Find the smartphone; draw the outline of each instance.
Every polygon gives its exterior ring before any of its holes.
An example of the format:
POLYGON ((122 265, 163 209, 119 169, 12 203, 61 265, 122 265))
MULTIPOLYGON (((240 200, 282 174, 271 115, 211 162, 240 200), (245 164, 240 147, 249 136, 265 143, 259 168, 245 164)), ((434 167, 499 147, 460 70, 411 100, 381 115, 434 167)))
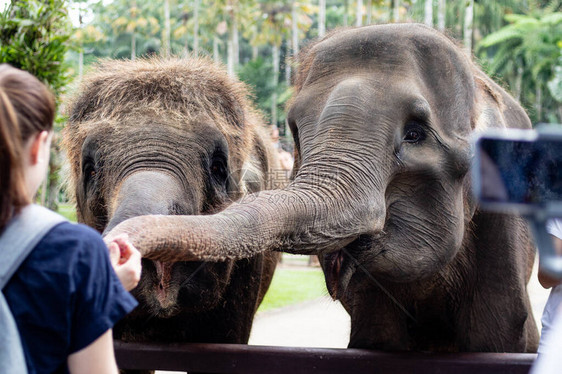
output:
POLYGON ((562 126, 549 126, 536 130, 492 129, 478 135, 473 142, 474 154, 472 172, 473 189, 482 209, 520 214, 526 218, 534 235, 535 242, 540 252, 539 256, 541 271, 558 278, 562 279, 562 254, 558 253, 546 228, 549 219, 562 218, 562 126))
POLYGON ((510 129, 495 129, 479 135, 474 142, 473 183, 474 191, 482 207, 489 210, 504 211, 508 210, 523 214, 531 213, 540 209, 550 211, 562 205, 562 127, 557 126, 546 131, 510 129))

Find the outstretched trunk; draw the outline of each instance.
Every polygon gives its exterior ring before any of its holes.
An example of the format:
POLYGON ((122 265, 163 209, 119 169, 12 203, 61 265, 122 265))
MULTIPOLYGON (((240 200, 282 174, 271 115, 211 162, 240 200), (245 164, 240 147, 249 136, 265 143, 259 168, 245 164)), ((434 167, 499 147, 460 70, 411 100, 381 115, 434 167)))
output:
POLYGON ((379 219, 374 221, 367 218, 365 209, 359 209, 363 202, 351 206, 341 202, 346 200, 334 190, 349 191, 352 185, 338 186, 341 182, 330 176, 333 172, 330 167, 326 167, 326 171, 311 177, 319 183, 315 190, 311 190, 311 181, 303 181, 309 172, 305 170, 300 172, 303 176, 290 185, 286 190, 272 190, 259 192, 251 202, 234 203, 222 212, 214 215, 200 216, 163 216, 156 215, 135 217, 121 223, 110 232, 107 239, 118 233, 134 234, 134 243, 141 252, 144 258, 161 261, 223 261, 229 259, 249 258, 267 250, 277 250, 305 254, 317 254, 319 247, 323 251, 340 248, 354 240, 362 233, 381 231, 384 219, 384 209, 376 215, 379 219), (139 225, 145 228, 140 232, 135 231, 139 225))

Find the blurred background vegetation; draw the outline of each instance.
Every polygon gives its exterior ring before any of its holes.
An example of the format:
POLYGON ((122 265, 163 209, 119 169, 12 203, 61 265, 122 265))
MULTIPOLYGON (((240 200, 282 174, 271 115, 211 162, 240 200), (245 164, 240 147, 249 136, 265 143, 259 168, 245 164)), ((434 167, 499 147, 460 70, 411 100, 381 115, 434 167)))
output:
MULTIPOLYGON (((185 56, 204 55, 224 64, 230 74, 237 76, 252 87, 255 101, 269 123, 278 125, 285 144, 292 143, 285 124, 284 105, 290 96, 294 68, 298 63, 298 51, 314 39, 337 27, 392 22, 422 22, 441 30, 462 42, 466 50, 475 56, 488 74, 510 91, 525 107, 533 122, 562 123, 562 0, 283 0, 100 0, 0 0, 0 61, 28 70, 50 85, 59 98, 59 107, 64 110, 64 95, 75 89, 90 65, 100 58, 134 59, 155 54, 185 56)), ((63 162, 55 141, 50 177, 42 188, 39 199, 54 210, 65 198, 61 186, 60 168, 63 162)), ((56 128, 58 132, 64 125, 64 116, 59 116, 56 128)))

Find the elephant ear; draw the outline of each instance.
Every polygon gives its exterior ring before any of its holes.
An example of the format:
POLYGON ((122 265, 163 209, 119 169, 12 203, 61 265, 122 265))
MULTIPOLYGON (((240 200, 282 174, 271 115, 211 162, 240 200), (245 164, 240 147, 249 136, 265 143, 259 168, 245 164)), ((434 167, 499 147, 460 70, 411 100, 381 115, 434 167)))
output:
POLYGON ((472 124, 473 130, 478 132, 483 131, 488 128, 515 128, 528 129, 533 128, 530 120, 524 110, 516 100, 512 98, 509 94, 480 70, 476 67, 475 76, 476 97, 475 114, 473 117, 472 124))

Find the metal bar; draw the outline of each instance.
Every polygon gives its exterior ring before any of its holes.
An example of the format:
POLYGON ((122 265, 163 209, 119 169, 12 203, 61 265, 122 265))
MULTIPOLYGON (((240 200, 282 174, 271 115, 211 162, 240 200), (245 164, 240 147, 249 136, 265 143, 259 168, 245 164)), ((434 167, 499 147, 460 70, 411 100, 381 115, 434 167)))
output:
POLYGON ((384 373, 398 374, 405 373, 448 373, 461 374, 476 373, 528 374, 537 354, 514 353, 409 353, 405 352, 395 353, 357 349, 335 349, 313 348, 257 346, 230 344, 205 344, 195 343, 173 344, 148 344, 126 343, 115 341, 115 348, 118 365, 121 369, 182 371, 208 373, 229 373, 262 374, 354 373, 358 374, 365 373, 373 374, 384 373))

